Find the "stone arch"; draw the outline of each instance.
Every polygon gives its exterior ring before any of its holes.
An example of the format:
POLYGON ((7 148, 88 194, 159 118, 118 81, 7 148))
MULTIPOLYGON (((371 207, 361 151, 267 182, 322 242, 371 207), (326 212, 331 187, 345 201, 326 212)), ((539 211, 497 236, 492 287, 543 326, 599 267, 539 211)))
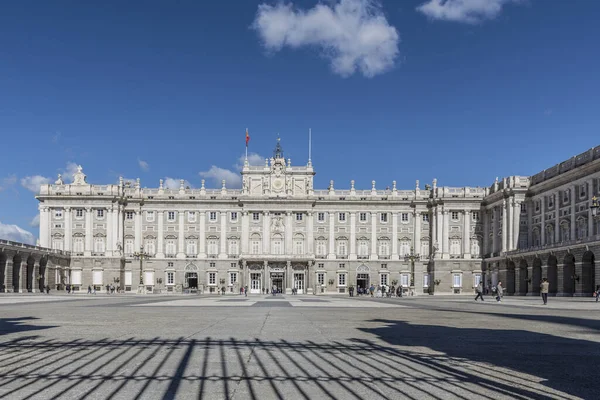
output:
POLYGON ((6 268, 8 257, 5 253, 0 251, 0 292, 6 292, 6 288, 5 285, 7 273, 6 268))
POLYGON ((528 290, 528 265, 527 261, 524 258, 520 260, 519 267, 519 277, 518 288, 519 293, 523 295, 527 294, 528 290))
POLYGON ((507 265, 507 269, 506 282, 505 287, 508 294, 514 294, 516 291, 516 267, 514 261, 510 260, 508 260, 507 265))
POLYGON ((32 292, 34 288, 35 272, 35 265, 36 261, 33 255, 29 255, 26 262, 26 279, 25 281, 26 285, 26 289, 28 292, 32 292))
POLYGON ((564 258, 563 263, 563 286, 562 291, 567 295, 573 295, 575 291, 575 258, 573 254, 567 253, 564 258))
POLYGON ((588 250, 583 254, 582 261, 582 270, 581 277, 582 293, 586 295, 591 295, 594 291, 596 287, 595 284, 595 256, 592 251, 588 250))
POLYGON ((549 285, 549 294, 556 294, 558 290, 558 261, 555 255, 551 254, 548 258, 547 265, 547 277, 549 285))
POLYGON ((532 293, 537 294, 541 293, 540 292, 540 286, 542 279, 542 262, 540 258, 536 257, 533 262, 531 282, 532 286, 532 293))
POLYGON ((185 267, 184 271, 187 272, 198 272, 199 270, 199 269, 194 263, 190 263, 185 267))
POLYGON ((366 273, 370 272, 370 268, 366 265, 364 264, 362 264, 357 267, 356 272, 361 273, 366 273))
POLYGON ((12 286, 13 292, 19 293, 21 282, 21 270, 22 256, 19 252, 13 256, 12 277, 12 286))

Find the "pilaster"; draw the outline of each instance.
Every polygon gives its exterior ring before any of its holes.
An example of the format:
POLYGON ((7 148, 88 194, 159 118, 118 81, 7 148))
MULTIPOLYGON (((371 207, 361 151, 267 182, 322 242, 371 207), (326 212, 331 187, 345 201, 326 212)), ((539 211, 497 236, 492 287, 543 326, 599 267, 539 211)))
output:
POLYGON ((571 206, 570 225, 570 235, 569 240, 574 240, 576 237, 575 233, 576 231, 576 201, 579 197, 579 195, 577 185, 573 185, 572 188, 571 206))
POLYGON ((263 254, 269 254, 270 242, 271 238, 270 231, 270 215, 268 211, 264 211, 263 214, 263 254))
POLYGON ((290 211, 286 212, 285 233, 285 254, 289 255, 293 254, 293 225, 292 214, 290 211))
POLYGON ((449 259, 449 210, 447 210, 444 206, 443 214, 442 249, 442 258, 445 259, 449 259))
POLYGON ((442 258, 443 252, 443 232, 444 220, 442 212, 442 206, 439 204, 436 208, 436 226, 437 224, 436 233, 436 241, 437 245, 436 258, 442 258))
POLYGON ((65 235, 64 240, 64 250, 67 251, 71 251, 72 249, 72 218, 71 220, 72 215, 72 211, 70 207, 65 207, 64 210, 65 235))
POLYGON ((376 260, 378 259, 377 248, 377 214, 376 212, 372 212, 370 213, 371 225, 371 252, 370 259, 372 260, 376 260))
POLYGON ((333 212, 328 212, 329 226, 329 250, 327 258, 330 259, 334 259, 336 258, 335 251, 335 233, 334 229, 335 229, 334 225, 335 221, 335 213, 333 212))
POLYGON ((463 237, 462 241, 463 247, 463 258, 467 259, 471 259, 470 248, 470 230, 471 232, 470 224, 471 214, 469 210, 463 210, 463 224, 464 222, 463 231, 463 237))
POLYGON ((139 208, 138 210, 135 210, 134 219, 135 217, 134 224, 135 233, 134 236, 134 250, 138 252, 141 248, 143 243, 142 238, 142 212, 139 208))
POLYGON ((164 211, 157 211, 158 227, 157 237, 157 241, 156 258, 164 258, 164 250, 165 252, 164 245, 164 211))
MULTIPOLYGON (((420 211, 415 210, 413 214, 414 224, 413 248, 415 254, 421 254, 421 219, 422 219, 420 211)), ((394 233, 396 234, 396 238, 395 238, 393 243, 397 245, 397 228, 394 228, 394 233)), ((398 259, 397 250, 395 255, 393 255, 392 259, 398 259)), ((422 280, 422 272, 421 274, 421 282, 422 280)), ((417 284, 415 279, 415 285, 417 284)))
POLYGON ((248 212, 244 210, 241 214, 241 224, 242 228, 241 237, 241 250, 242 254, 248 254, 249 252, 249 219, 248 212))
POLYGON ((220 241, 219 258, 222 259, 228 258, 227 257, 227 213, 223 211, 220 214, 220 241))
POLYGON ((502 254, 507 252, 508 232, 507 219, 508 210, 507 199, 505 198, 503 199, 501 215, 502 213, 502 237, 501 250, 502 254))
POLYGON ((498 250, 498 222, 499 218, 498 215, 497 208, 498 207, 494 206, 491 211, 492 213, 492 246, 491 253, 496 253, 498 250))
POLYGON ((357 212, 353 211, 350 214, 350 237, 349 242, 350 240, 349 247, 349 260, 355 260, 357 259, 356 248, 356 213, 357 212))
POLYGON ((307 252, 310 256, 314 254, 314 214, 312 211, 308 211, 307 214, 307 252))
POLYGON ((514 204, 512 198, 508 198, 506 201, 507 205, 507 214, 505 218, 507 222, 507 245, 506 247, 507 251, 513 250, 513 234, 514 226, 513 228, 514 220, 513 216, 514 212, 514 204))
POLYGON ((39 208, 40 216, 40 223, 39 227, 40 231, 40 246, 48 248, 50 247, 49 239, 50 231, 50 224, 49 211, 48 207, 44 206, 40 204, 39 208))
POLYGON ((206 256, 206 211, 200 211, 199 214, 199 257, 205 260, 206 256))

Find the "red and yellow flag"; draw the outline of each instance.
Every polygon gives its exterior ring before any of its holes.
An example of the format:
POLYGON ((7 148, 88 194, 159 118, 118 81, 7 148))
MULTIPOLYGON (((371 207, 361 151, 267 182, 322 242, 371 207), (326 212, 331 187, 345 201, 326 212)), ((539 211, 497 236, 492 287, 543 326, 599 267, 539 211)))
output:
POLYGON ((246 129, 245 140, 246 148, 248 145, 248 141, 249 143, 250 137, 248 131, 248 129, 246 129))

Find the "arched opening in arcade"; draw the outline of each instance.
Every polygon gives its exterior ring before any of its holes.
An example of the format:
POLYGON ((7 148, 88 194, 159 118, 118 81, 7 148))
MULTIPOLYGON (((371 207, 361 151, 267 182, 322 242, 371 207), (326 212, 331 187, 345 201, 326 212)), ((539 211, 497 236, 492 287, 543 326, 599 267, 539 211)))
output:
POLYGON ((585 295, 590 295, 594 292, 596 287, 595 282, 596 277, 595 274, 595 257, 594 253, 588 250, 583 254, 582 261, 582 271, 581 275, 582 289, 582 293, 585 295))
POLYGON ((563 263, 563 293, 566 295, 572 295, 576 292, 575 288, 576 282, 581 277, 576 276, 575 265, 575 258, 572 253, 568 253, 564 258, 563 263))
POLYGON ((532 275, 531 279, 532 289, 532 293, 537 294, 541 293, 540 292, 542 279, 542 264, 541 259, 536 257, 533 262, 532 275))
POLYGON ((6 269, 8 258, 3 252, 0 252, 0 292, 6 292, 5 282, 7 281, 6 278, 7 278, 6 269))
POLYGON ((528 265, 526 260, 525 259, 521 259, 519 266, 519 279, 518 284, 519 290, 519 294, 524 295, 528 294, 528 283, 529 279, 528 272, 528 265))
POLYGON ((550 255, 548 259, 547 266, 547 277, 549 285, 549 293, 556 295, 558 288, 558 261, 555 255, 550 255))
POLYGON ((517 288, 516 287, 516 270, 515 272, 516 267, 514 261, 510 260, 509 260, 507 264, 507 271, 506 282, 505 286, 507 294, 515 294, 517 288))
POLYGON ((184 284, 184 288, 187 289, 198 289, 198 268, 195 264, 190 264, 185 267, 184 284))
POLYGON ((20 254, 16 254, 13 258, 12 275, 12 284, 13 292, 17 293, 20 291, 21 279, 20 280, 21 274, 21 269, 22 257, 20 254))

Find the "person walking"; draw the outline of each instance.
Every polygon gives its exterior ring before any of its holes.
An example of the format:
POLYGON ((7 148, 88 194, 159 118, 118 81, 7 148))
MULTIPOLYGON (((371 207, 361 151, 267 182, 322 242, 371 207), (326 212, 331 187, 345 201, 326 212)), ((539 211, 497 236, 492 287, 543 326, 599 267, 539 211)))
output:
POLYGON ((484 302, 483 293, 483 288, 481 282, 479 282, 476 288, 476 292, 477 294, 475 298, 475 301, 477 301, 480 297, 482 302, 483 300, 484 302))
POLYGON ((501 302, 502 300, 503 295, 503 291, 502 282, 498 282, 497 289, 496 288, 497 294, 496 298, 497 302, 501 302))
POLYGON ((543 304, 545 305, 547 304, 547 300, 549 289, 549 283, 547 279, 548 278, 543 278, 543 280, 540 287, 541 291, 541 295, 543 300, 543 304))

